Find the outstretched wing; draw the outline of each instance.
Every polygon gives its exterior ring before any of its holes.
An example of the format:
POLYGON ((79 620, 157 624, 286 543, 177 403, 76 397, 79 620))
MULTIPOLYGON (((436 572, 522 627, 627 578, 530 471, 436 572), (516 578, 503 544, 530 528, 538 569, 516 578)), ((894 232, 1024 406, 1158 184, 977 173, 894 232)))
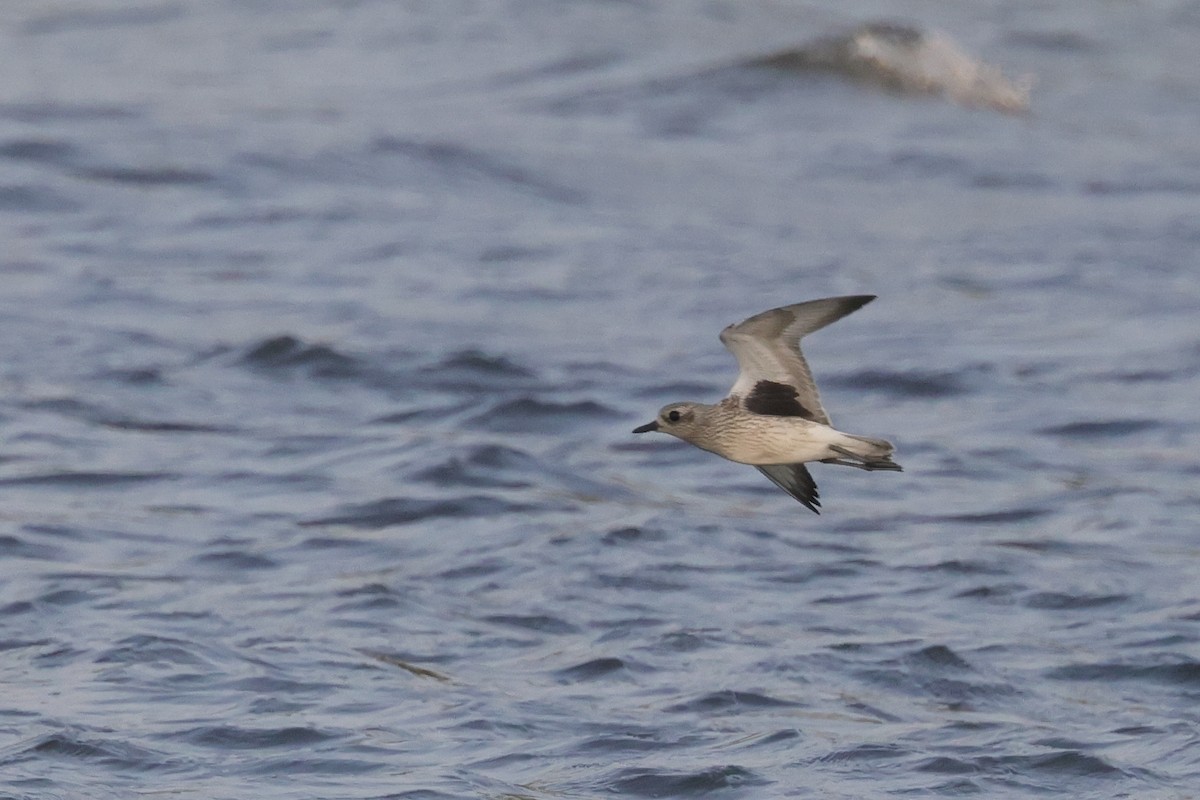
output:
POLYGON ((756 468, 778 486, 803 504, 815 513, 819 514, 819 494, 814 480, 804 464, 794 464, 790 465, 772 465, 760 466, 756 468))
POLYGON ((802 417, 828 426, 831 422, 821 404, 818 391, 800 347, 801 338, 834 322, 876 298, 872 295, 827 298, 791 305, 766 311, 722 331, 719 338, 738 360, 740 373, 729 395, 737 397, 744 408, 755 413, 802 417))

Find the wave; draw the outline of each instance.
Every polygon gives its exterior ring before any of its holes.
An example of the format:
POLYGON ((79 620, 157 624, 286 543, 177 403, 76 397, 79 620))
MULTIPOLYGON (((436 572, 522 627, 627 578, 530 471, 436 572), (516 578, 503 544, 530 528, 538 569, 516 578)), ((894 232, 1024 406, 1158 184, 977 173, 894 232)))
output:
POLYGON ((835 73, 857 81, 904 93, 939 95, 966 106, 986 108, 1012 114, 1028 112, 1033 77, 1010 80, 996 67, 987 64, 967 53, 948 35, 939 31, 926 32, 909 26, 886 22, 872 22, 838 35, 822 38, 803 46, 751 60, 746 65, 790 71, 822 71, 835 73))

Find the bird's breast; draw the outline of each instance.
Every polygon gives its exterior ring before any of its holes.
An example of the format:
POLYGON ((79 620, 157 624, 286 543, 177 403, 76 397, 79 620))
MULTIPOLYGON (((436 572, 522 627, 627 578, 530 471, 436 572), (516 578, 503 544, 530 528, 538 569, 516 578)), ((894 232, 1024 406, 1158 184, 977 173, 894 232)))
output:
POLYGON ((829 456, 828 444, 837 437, 837 432, 827 426, 797 417, 779 417, 743 413, 729 416, 719 428, 719 434, 709 449, 730 460, 747 464, 787 464, 818 460, 829 456))

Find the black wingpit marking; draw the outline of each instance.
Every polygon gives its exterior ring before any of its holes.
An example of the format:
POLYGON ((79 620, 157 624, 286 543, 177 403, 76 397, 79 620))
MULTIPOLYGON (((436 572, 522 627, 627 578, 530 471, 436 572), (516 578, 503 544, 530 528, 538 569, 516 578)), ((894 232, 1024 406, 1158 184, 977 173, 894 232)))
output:
POLYGON ((756 414, 776 416, 796 416, 815 421, 815 414, 799 402, 796 388, 786 384, 764 380, 756 384, 744 403, 745 409, 756 414))

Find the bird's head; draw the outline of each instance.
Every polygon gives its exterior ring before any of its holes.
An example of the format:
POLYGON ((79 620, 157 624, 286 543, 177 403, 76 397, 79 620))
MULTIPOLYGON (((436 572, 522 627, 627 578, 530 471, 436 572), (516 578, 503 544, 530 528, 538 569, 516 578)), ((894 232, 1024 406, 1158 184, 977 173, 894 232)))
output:
POLYGON ((693 438, 693 434, 697 429, 697 418, 698 404, 686 402, 668 404, 660 410, 655 420, 651 422, 634 429, 633 433, 641 433, 657 431, 672 435, 689 442, 693 438))

